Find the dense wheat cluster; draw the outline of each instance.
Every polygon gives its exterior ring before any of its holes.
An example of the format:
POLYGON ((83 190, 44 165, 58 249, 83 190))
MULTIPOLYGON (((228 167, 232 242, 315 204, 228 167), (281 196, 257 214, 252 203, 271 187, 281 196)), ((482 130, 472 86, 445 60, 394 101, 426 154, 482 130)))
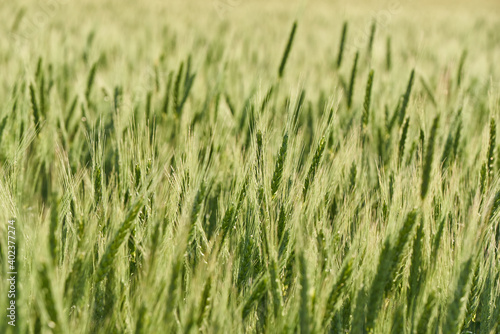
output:
POLYGON ((348 2, 225 1, 25 1, 3 1, 0 6, 0 241, 0 333, 443 333, 500 333, 500 151, 496 146, 500 108, 500 24, 498 3, 483 0, 473 7, 466 3, 397 1, 390 3, 348 2), (7 324, 9 262, 7 232, 9 219, 16 219, 16 327, 7 324))

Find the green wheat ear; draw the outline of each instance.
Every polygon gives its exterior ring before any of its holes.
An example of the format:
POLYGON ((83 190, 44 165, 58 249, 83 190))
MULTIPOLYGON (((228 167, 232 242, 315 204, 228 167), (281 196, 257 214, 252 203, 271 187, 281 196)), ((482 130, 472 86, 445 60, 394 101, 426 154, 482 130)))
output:
POLYGON ((30 83, 29 87, 30 97, 31 107, 32 107, 35 124, 37 126, 39 125, 41 118, 40 112, 38 106, 35 90, 33 83, 30 83))
POLYGON ((362 128, 365 132, 368 125, 371 99, 371 98, 373 79, 374 75, 374 71, 372 68, 369 73, 367 81, 365 96, 363 107, 362 120, 362 128))
POLYGON ((352 298, 355 298, 354 305, 354 309, 352 312, 349 308, 349 317, 352 317, 352 321, 346 321, 347 324, 351 323, 351 328, 350 333, 367 333, 366 328, 367 304, 367 297, 366 286, 362 285, 357 293, 353 294, 352 298))
POLYGON ((406 117, 406 119, 402 126, 401 134, 399 143, 398 148, 398 164, 400 165, 402 161, 404 154, 405 149, 405 145, 407 137, 409 125, 409 117, 406 117))
POLYGON ((212 277, 211 279, 210 275, 206 280, 203 291, 199 308, 197 322, 198 327, 200 327, 204 320, 209 314, 211 307, 212 302, 211 299, 212 277))
POLYGON ((467 55, 467 50, 464 50, 461 55, 457 72, 457 88, 459 88, 461 84, 462 80, 463 69, 464 65, 467 55))
POLYGON ((442 217, 440 222, 439 225, 438 229, 433 241, 431 252, 431 257, 429 258, 433 259, 432 266, 435 266, 442 237, 444 230, 444 229, 446 222, 446 217, 442 217))
POLYGON ((386 238, 382 251, 380 255, 377 270, 370 289, 369 297, 367 307, 367 311, 366 328, 369 332, 373 331, 383 301, 384 295, 388 295, 396 279, 395 275, 399 270, 404 254, 405 247, 409 240, 417 220, 417 212, 414 210, 407 215, 403 225, 399 232, 396 240, 394 246, 391 246, 391 242, 389 237, 386 238))
POLYGON ((243 305, 242 312, 242 319, 245 320, 251 312, 252 308, 256 302, 260 300, 263 295, 267 292, 268 278, 267 276, 263 276, 257 283, 255 283, 253 287, 251 292, 248 297, 245 301, 243 305))
POLYGON ((417 212, 418 211, 414 210, 407 214, 407 215, 403 225, 398 234, 398 237, 392 249, 392 254, 393 258, 392 263, 392 269, 390 273, 390 278, 385 290, 387 295, 397 279, 395 276, 399 269, 400 265, 403 260, 404 252, 406 246, 412 234, 417 221, 417 212))
POLYGON ((466 298, 469 292, 470 288, 470 275, 473 264, 472 257, 462 264, 460 273, 455 290, 454 291, 453 298, 449 304, 446 316, 444 319, 443 330, 443 334, 454 334, 459 332, 459 327, 463 321, 465 304, 466 298))
POLYGON ((283 304, 282 297, 282 288, 278 277, 279 273, 277 264, 274 258, 270 256, 270 262, 268 266, 268 270, 270 279, 271 295, 272 295, 274 308, 273 309, 275 317, 278 317, 283 304))
POLYGON ((367 302, 366 323, 366 328, 368 332, 372 332, 382 303, 386 285, 389 279, 392 268, 392 250, 389 238, 386 238, 380 255, 376 273, 371 285, 369 292, 369 297, 367 302))
POLYGON ((53 195, 51 210, 50 219, 50 231, 49 238, 50 252, 54 266, 57 264, 60 250, 59 247, 59 237, 57 232, 59 225, 59 220, 58 216, 59 212, 59 200, 53 195))
POLYGON ((40 289, 43 294, 43 301, 45 305, 46 310, 50 319, 54 324, 53 333, 63 333, 60 315, 58 309, 56 302, 54 298, 54 292, 52 286, 51 278, 49 277, 48 270, 46 264, 42 264, 38 270, 39 278, 40 289))
POLYGON ((175 115, 179 116, 180 111, 181 97, 180 98, 181 90, 181 85, 183 74, 184 66, 184 62, 181 62, 178 70, 174 86, 173 95, 173 110, 175 111, 175 115))
MULTIPOLYGON (((113 103, 114 111, 117 112, 119 111, 120 107, 121 98, 122 94, 122 88, 119 86, 115 86, 113 96, 113 103)), ((76 102, 77 98, 75 95, 75 100, 76 102)), ((71 108, 70 109, 71 111, 71 108)))
POLYGON ((303 191, 303 198, 305 199, 306 196, 309 189, 310 185, 314 180, 316 172, 319 166, 320 161, 325 147, 325 136, 323 136, 320 141, 318 145, 315 153, 310 167, 304 184, 303 191))
POLYGON ((413 69, 411 72, 406 91, 403 97, 403 98, 399 112, 399 124, 401 125, 405 117, 407 108, 409 103, 410 97, 414 79, 415 70, 413 69))
POLYGON ((260 112, 263 113, 264 111, 264 110, 271 99, 275 90, 274 89, 274 85, 272 85, 268 90, 262 101, 260 109, 260 112))
POLYGON ((421 189, 421 199, 424 200, 427 194, 430 182, 432 165, 433 157, 434 153, 434 149, 438 126, 439 126, 439 115, 435 117, 428 140, 427 148, 425 153, 425 157, 423 169, 421 189))
POLYGON ((445 170, 448 165, 450 160, 452 156, 453 142, 453 137, 451 131, 450 131, 447 138, 443 152, 441 159, 441 166, 442 170, 445 170))
POLYGON ((273 197, 276 193, 280 185, 283 174, 284 165, 286 158, 288 146, 288 135, 289 134, 285 133, 280 150, 279 151, 272 180, 271 183, 271 194, 273 197))
POLYGON ((391 70, 392 64, 391 47, 391 37, 389 36, 387 37, 386 46, 386 68, 389 72, 391 70))
MULTIPOLYGON (((456 128, 454 136, 453 146, 452 153, 453 151, 453 156, 456 160, 458 158, 459 148, 461 136, 462 126, 462 120, 459 118, 458 124, 456 128)), ((498 164, 500 161, 499 159, 497 162, 498 164)))
POLYGON ((101 202, 102 198, 102 192, 103 188, 102 181, 101 168, 99 164, 96 164, 94 172, 94 196, 96 209, 98 207, 101 202))
POLYGON ((170 93, 172 84, 173 76, 173 72, 169 72, 169 73, 166 86, 165 88, 165 92, 162 109, 163 114, 168 114, 170 103, 170 93))
POLYGON ((41 115, 45 115, 46 110, 45 95, 45 76, 43 70, 40 78, 39 89, 40 106, 40 111, 41 115))
POLYGON ((129 210, 124 221, 115 235, 112 241, 108 246, 99 264, 99 268, 97 274, 96 282, 98 283, 102 281, 111 269, 112 266, 118 252, 119 248, 124 241, 128 233, 132 227, 135 220, 143 204, 143 198, 140 196, 129 210))
POLYGON ((341 294, 343 289, 345 290, 345 286, 349 280, 352 274, 353 268, 353 258, 350 258, 345 262, 341 271, 331 291, 327 301, 326 309, 325 314, 323 320, 323 326, 326 326, 332 319, 336 305, 341 294))
POLYGON ((256 173, 259 177, 258 176, 259 180, 263 175, 264 168, 263 157, 263 135, 261 131, 262 130, 258 130, 256 136, 257 147, 256 158, 257 158, 256 173))
POLYGON ((370 30, 370 35, 367 50, 367 58, 370 59, 371 57, 373 46, 374 39, 376 30, 376 21, 373 21, 370 30))
POLYGON ((485 163, 483 163, 481 167, 480 174, 480 193, 483 194, 484 194, 486 188, 487 178, 487 164, 485 163))
POLYGON ((343 57, 344 49, 345 44, 347 35, 348 23, 346 20, 343 24, 343 28, 342 28, 340 44, 337 60, 337 68, 340 68, 342 61, 343 57))
POLYGON ((420 224, 418 225, 415 237, 413 241, 412 253, 411 258, 410 267, 409 286, 407 294, 407 316, 413 311, 415 311, 414 304, 415 301, 418 296, 423 282, 424 272, 422 256, 423 251, 424 233, 423 219, 421 218, 420 224))
POLYGON ((349 87, 347 98, 347 105, 348 109, 350 109, 352 104, 352 100, 354 91, 355 83, 355 79, 357 68, 358 61, 359 57, 359 51, 357 51, 355 55, 354 61, 351 73, 351 75, 349 87))
POLYGON ((41 57, 39 57, 37 63, 37 65, 35 73, 35 80, 38 82, 41 75, 43 71, 43 58, 41 57))
POLYGON ((88 76, 86 89, 85 92, 85 98, 88 104, 92 88, 94 83, 97 66, 97 62, 95 62, 91 68, 91 69, 88 76))
POLYGON ((297 26, 296 20, 293 24, 287 44, 282 58, 278 72, 278 78, 282 78, 287 60, 292 46, 293 41, 297 26))
MULTIPOLYGON (((492 275, 493 275, 492 271, 495 267, 492 261, 489 261, 489 269, 487 269, 487 274, 486 279, 484 283, 484 287, 481 292, 478 285, 479 273, 477 270, 477 275, 474 276, 473 285, 471 289, 471 295, 472 291, 480 293, 480 300, 478 305, 481 309, 482 318, 481 329, 480 334, 489 334, 494 329, 495 325, 495 318, 497 319, 496 321, 500 321, 498 312, 499 310, 496 311, 496 315, 494 315, 494 307, 495 303, 493 303, 495 291, 494 292, 495 285, 492 280, 492 275)), ((470 315, 475 316, 475 312, 470 315)), ((498 306, 498 301, 496 303, 498 306)), ((479 265, 476 267, 479 268, 479 265)))
POLYGON ((419 320, 416 333, 419 334, 425 334, 429 331, 427 331, 432 315, 433 312, 435 308, 436 300, 435 295, 436 294, 432 293, 428 296, 426 303, 424 307, 424 310, 419 320))
POLYGON ((305 257, 303 251, 299 256, 300 280, 300 306, 299 313, 300 333, 309 333, 310 331, 309 301, 308 292, 309 288, 309 284, 307 272, 307 267, 305 257))
POLYGON ((348 186, 349 191, 353 191, 356 184, 357 168, 356 164, 354 161, 351 165, 349 172, 349 188, 348 186))
POLYGON ((479 334, 490 334, 490 330, 485 330, 488 326, 489 306, 483 304, 482 296, 484 298, 484 292, 488 291, 488 286, 491 286, 491 282, 487 283, 488 277, 486 277, 486 281, 480 282, 480 273, 481 265, 480 261, 477 261, 472 274, 469 293, 465 306, 464 319, 461 326, 461 333, 466 328, 470 326, 472 321, 477 319, 478 313, 480 314, 481 322, 480 330, 479 334))
POLYGON ((199 214, 200 213, 203 202, 205 200, 206 186, 205 181, 202 181, 201 185, 196 194, 192 207, 190 219, 192 226, 193 228, 195 224, 199 214))
POLYGON ((290 127, 296 131, 298 130, 298 125, 297 127, 299 117, 299 113, 305 100, 306 92, 304 89, 302 89, 298 99, 294 108, 291 120, 290 127))
POLYGON ((178 258, 172 259, 172 270, 170 276, 170 281, 168 287, 166 299, 166 306, 163 321, 169 325, 170 325, 170 321, 174 313, 175 304, 177 300, 177 291, 179 283, 180 277, 182 274, 182 270, 183 262, 178 258))

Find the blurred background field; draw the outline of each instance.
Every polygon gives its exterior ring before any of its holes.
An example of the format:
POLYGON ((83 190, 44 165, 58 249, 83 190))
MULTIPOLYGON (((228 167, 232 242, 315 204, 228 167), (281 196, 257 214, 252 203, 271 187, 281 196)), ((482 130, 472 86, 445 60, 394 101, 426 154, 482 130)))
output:
MULTIPOLYGON (((221 55, 229 64, 237 62, 240 72, 251 67, 261 79, 272 77, 281 56, 283 39, 293 21, 298 20, 300 25, 295 46, 291 78, 329 82, 338 49, 342 23, 346 20, 350 22, 346 59, 352 58, 355 51, 367 47, 372 21, 377 22, 377 36, 373 49, 373 65, 385 63, 386 38, 391 37, 393 46, 405 44, 404 48, 396 49, 393 58, 394 67, 401 71, 416 66, 427 68, 434 73, 443 72, 457 64, 463 50, 467 49, 469 59, 473 59, 468 66, 471 71, 483 77, 490 75, 497 77, 498 69, 487 65, 499 57, 500 33, 500 4, 493 0, 467 1, 428 1, 397 0, 389 1, 252 1, 230 0, 188 1, 89 1, 49 0, 5 2, 1 3, 1 56, 7 60, 0 65, 10 70, 2 78, 5 88, 7 80, 17 75, 18 59, 22 59, 25 66, 36 66, 30 60, 41 51, 53 57, 61 57, 74 62, 75 48, 84 46, 90 34, 97 50, 108 51, 110 79, 119 74, 118 69, 125 64, 132 64, 140 70, 130 74, 147 76, 148 67, 168 50, 168 60, 174 62, 184 57, 186 53, 195 48, 193 60, 212 49, 222 48, 221 55), (169 36, 174 36, 175 46, 166 44, 169 36), (432 62, 439 55, 439 63, 432 62)), ((145 78, 134 78, 133 82, 141 84, 145 78)), ((93 49, 89 57, 99 57, 93 49)))

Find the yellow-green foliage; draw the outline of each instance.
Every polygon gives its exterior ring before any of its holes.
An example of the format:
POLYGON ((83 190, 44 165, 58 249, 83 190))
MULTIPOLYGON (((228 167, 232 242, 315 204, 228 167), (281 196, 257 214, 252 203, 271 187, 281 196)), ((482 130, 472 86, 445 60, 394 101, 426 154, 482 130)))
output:
POLYGON ((7 333, 443 333, 500 333, 500 151, 496 142, 500 105, 500 4, 494 0, 376 1, 192 0, 188 1, 50 0, 5 0, 0 2, 0 296, 0 333, 7 333), (16 218, 16 328, 7 324, 9 258, 6 221, 16 218))

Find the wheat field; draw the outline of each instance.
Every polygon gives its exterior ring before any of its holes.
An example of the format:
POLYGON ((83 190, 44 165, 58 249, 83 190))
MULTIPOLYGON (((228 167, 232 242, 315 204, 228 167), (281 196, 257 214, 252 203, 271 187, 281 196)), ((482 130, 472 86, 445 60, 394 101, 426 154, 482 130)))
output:
POLYGON ((0 2, 0 175, 0 310, 0 333, 416 333, 421 334, 500 333, 500 151, 497 147, 497 125, 500 114, 500 4, 495 0, 465 1, 438 0, 348 1, 213 0, 119 1, 20 0, 0 2))

